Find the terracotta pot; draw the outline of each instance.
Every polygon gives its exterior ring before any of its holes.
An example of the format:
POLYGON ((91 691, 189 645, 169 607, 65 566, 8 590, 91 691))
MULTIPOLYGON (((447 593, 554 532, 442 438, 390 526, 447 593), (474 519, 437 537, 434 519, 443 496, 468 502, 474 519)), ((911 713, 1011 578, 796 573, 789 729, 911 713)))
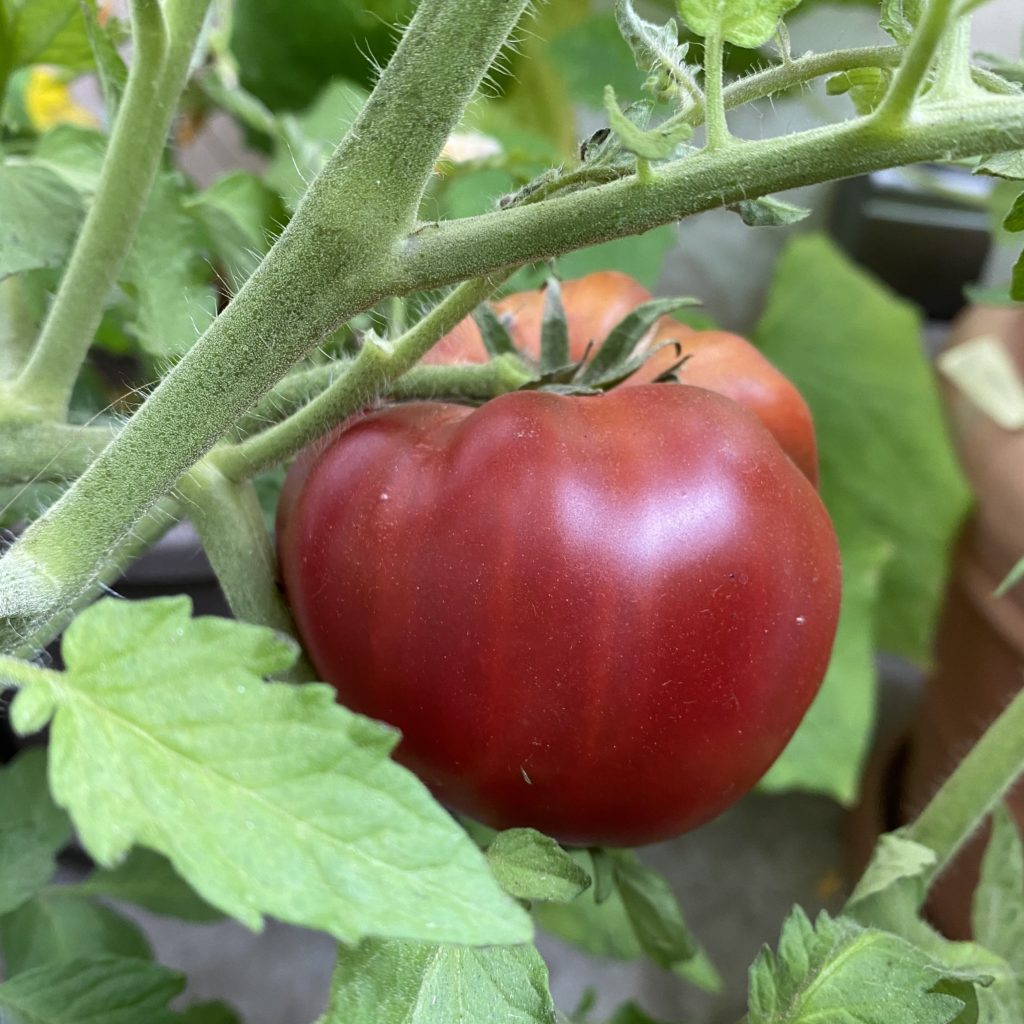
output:
MULTIPOLYGON (((956 376, 941 374, 941 389, 961 465, 975 495, 975 506, 954 548, 950 579, 936 632, 933 664, 908 731, 879 745, 865 775, 862 801, 851 817, 850 850, 854 869, 860 871, 870 854, 874 836, 913 818, 1024 683, 1024 581, 1000 598, 993 593, 1024 553, 1024 421, 1013 423, 1006 404, 996 407, 973 387, 980 367, 1004 382, 1024 381, 1024 310, 973 307, 954 323, 938 363, 956 376), (973 371, 951 371, 951 360, 974 359, 973 371)), ((971 902, 988 833, 983 829, 968 843, 931 891, 926 913, 947 936, 969 938, 971 902)), ((1024 780, 1009 795, 1010 806, 1024 829, 1024 780)))

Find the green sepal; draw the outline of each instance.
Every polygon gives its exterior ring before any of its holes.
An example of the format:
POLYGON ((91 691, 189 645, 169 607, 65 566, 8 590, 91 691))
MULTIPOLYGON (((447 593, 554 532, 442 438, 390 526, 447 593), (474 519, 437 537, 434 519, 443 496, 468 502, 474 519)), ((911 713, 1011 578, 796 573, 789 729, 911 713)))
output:
POLYGON ((493 358, 505 354, 520 355, 517 350, 507 329, 490 305, 485 302, 476 308, 473 314, 473 318, 480 330, 484 346, 493 358))
POLYGON ((541 329, 540 368, 543 373, 566 365, 570 360, 570 354, 567 318, 561 295, 561 288, 557 278, 550 277, 546 286, 541 329))
POLYGON ((750 227, 775 226, 783 226, 799 222, 810 215, 811 210, 768 196, 761 198, 741 201, 728 207, 731 212, 737 213, 745 224, 750 227))

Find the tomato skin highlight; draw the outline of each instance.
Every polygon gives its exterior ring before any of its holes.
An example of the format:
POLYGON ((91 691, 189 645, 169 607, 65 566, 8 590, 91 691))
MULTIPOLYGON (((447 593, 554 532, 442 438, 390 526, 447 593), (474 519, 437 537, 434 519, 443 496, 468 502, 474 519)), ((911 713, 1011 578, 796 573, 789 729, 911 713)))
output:
MULTIPOLYGON (((686 361, 676 372, 681 383, 709 389, 731 398, 758 416, 787 453, 816 487, 818 482, 817 447, 811 411, 797 389, 760 351, 739 335, 717 330, 696 331, 668 317, 661 318, 639 347, 653 354, 626 383, 632 385, 652 382, 686 355, 686 361), (679 342, 679 351, 672 347, 655 350, 671 341, 679 342)), ((629 276, 615 271, 602 271, 562 283, 562 300, 566 312, 571 360, 583 359, 591 342, 597 347, 626 314, 653 297, 650 292, 629 276)), ((512 294, 494 304, 495 311, 507 324, 513 343, 527 357, 536 360, 540 354, 540 338, 545 292, 540 289, 512 294)), ((441 340, 422 361, 433 364, 482 363, 489 357, 473 318, 466 318, 441 340)))
POLYGON ((828 663, 840 601, 839 556, 833 528, 815 491, 755 417, 726 399, 700 388, 650 384, 591 398, 520 391, 473 409, 437 402, 390 407, 356 422, 303 453, 291 470, 279 510, 278 545, 284 585, 299 631, 319 673, 352 709, 396 725, 404 733, 396 756, 422 778, 441 801, 495 827, 532 826, 572 844, 638 845, 675 836, 718 814, 750 789, 780 753, 814 697, 828 663))

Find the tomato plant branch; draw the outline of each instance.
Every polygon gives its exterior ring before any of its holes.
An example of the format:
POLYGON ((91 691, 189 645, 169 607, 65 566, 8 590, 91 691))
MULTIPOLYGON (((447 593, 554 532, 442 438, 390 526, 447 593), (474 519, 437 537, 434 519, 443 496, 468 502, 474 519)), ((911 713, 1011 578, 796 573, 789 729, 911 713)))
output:
POLYGON ((16 485, 40 481, 64 482, 75 478, 81 474, 115 435, 115 429, 105 426, 84 426, 45 422, 32 421, 26 422, 5 423, 0 431, 0 485, 16 485))
MULTIPOLYGON (((228 479, 208 460, 204 460, 183 477, 178 487, 186 511, 195 528, 234 617, 248 622, 269 627, 294 639, 296 635, 294 622, 277 586, 276 556, 255 490, 250 482, 237 483, 228 479)), ((315 679, 315 673, 303 654, 287 675, 293 682, 315 679)))
POLYGON ((707 133, 707 147, 711 152, 720 149, 729 144, 730 135, 726 119, 726 110, 723 93, 723 52, 724 44, 721 32, 717 30, 708 33, 704 41, 704 67, 705 113, 707 133))
POLYGON ((938 856, 928 878, 937 877, 962 845, 974 832, 1024 770, 1024 691, 1020 691, 961 762, 913 823, 900 831, 904 836, 932 849, 938 856))
MULTIPOLYGON (((451 365, 415 365, 388 387, 388 398, 395 401, 407 401, 449 398, 473 401, 483 401, 517 389, 533 379, 533 375, 521 360, 507 353, 479 364, 451 365)), ((247 435, 283 419, 330 387, 352 367, 353 359, 332 361, 295 372, 287 377, 252 410, 239 421, 237 429, 247 435)))
POLYGON ((503 276, 469 280, 456 288, 415 325, 391 343, 374 338, 367 339, 346 373, 288 419, 236 445, 218 449, 215 454, 218 468, 233 480, 245 479, 283 461, 388 390, 390 383, 411 367, 441 338, 490 295, 503 280, 503 276))
POLYGON ((970 59, 971 55, 971 19, 969 15, 957 19, 945 34, 939 47, 936 65, 935 80, 927 95, 928 102, 960 102, 964 97, 980 91, 973 78, 970 59))
POLYGON ((40 666, 9 656, 0 655, 0 691, 16 687, 21 688, 29 686, 43 678, 48 671, 40 666))
POLYGON ((408 239, 402 261, 403 279, 397 285, 402 291, 433 287, 496 271, 504 267, 553 258, 570 251, 679 220, 691 214, 799 186, 937 158, 952 159, 1024 147, 1024 98, 994 96, 959 105, 922 110, 912 123, 893 133, 880 133, 868 118, 860 118, 779 138, 751 141, 713 153, 704 151, 681 160, 657 166, 652 182, 641 185, 632 177, 546 200, 424 228, 408 239))
POLYGON ((363 110, 320 175, 311 184, 288 225, 267 256, 224 311, 163 380, 112 443, 52 508, 29 528, 0 562, 0 649, 45 626, 47 620, 91 590, 103 566, 138 521, 288 370, 338 325, 396 292, 397 251, 404 228, 431 174, 438 153, 526 5, 527 0, 432 0, 420 4, 396 51, 363 110))
POLYGON ((210 0, 182 0, 174 5, 177 17, 168 33, 158 0, 132 0, 134 53, 125 92, 114 124, 95 196, 36 345, 13 390, 25 404, 60 419, 65 414, 71 391, 101 319, 105 300, 118 278, 161 162, 169 129, 210 0))
POLYGON ((949 27, 955 0, 929 0, 907 49, 903 60, 896 71, 889 89, 873 116, 876 124, 881 128, 894 129, 906 121, 913 105, 925 81, 944 35, 949 27))

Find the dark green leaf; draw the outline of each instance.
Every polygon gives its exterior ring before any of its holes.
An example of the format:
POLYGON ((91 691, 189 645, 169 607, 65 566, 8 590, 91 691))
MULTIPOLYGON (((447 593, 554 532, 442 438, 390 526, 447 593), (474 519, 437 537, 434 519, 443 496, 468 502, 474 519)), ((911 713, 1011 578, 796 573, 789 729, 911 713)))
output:
POLYGON ((1015 199, 1011 208, 1003 220, 1003 226, 1006 231, 1013 232, 1019 232, 1024 231, 1024 193, 1020 193, 1015 199))
POLYGON ((568 364, 570 360, 567 316, 562 302, 560 285, 556 277, 548 280, 545 295, 541 331, 541 349, 540 368, 542 372, 548 372, 568 364))
POLYGON ((586 871, 554 840, 532 829, 517 828, 500 832, 487 849, 487 860, 495 877, 509 895, 520 899, 565 902, 573 900, 590 885, 590 878, 586 871))
POLYGON ((586 18, 553 38, 550 45, 550 53, 565 80, 568 92, 576 103, 592 107, 596 106, 606 84, 612 84, 618 94, 626 95, 635 90, 638 84, 638 77, 632 53, 624 41, 611 11, 592 11, 586 18), (594 60, 595 54, 600 54, 600 60, 594 60))
POLYGON ((750 969, 749 1024, 798 1024, 805 1021, 855 1021, 859 1024, 893 1024, 896 1020, 919 1024, 966 1024, 977 1017, 977 998, 973 986, 986 980, 980 976, 947 968, 901 938, 882 931, 865 929, 847 918, 831 919, 823 912, 813 927, 801 909, 796 908, 784 924, 777 955, 765 948, 750 969))
POLYGON ((105 897, 130 902, 156 913, 195 922, 208 922, 222 918, 223 914, 201 899, 174 869, 167 859, 154 851, 139 847, 132 850, 123 862, 111 869, 98 868, 87 880, 73 887, 80 894, 105 897))
POLYGON ((396 738, 391 730, 338 706, 332 687, 265 683, 262 679, 288 669, 296 657, 296 645, 270 630, 220 618, 191 618, 187 597, 128 602, 104 599, 80 614, 65 633, 62 646, 66 672, 43 676, 16 696, 11 720, 19 730, 55 712, 51 730, 51 781, 56 801, 69 809, 84 845, 98 863, 113 868, 135 843, 161 851, 204 899, 257 929, 266 913, 350 941, 371 934, 475 943, 525 942, 530 935, 529 919, 496 885, 480 852, 412 775, 387 758, 396 738))
POLYGON ((202 256, 202 230, 184 209, 187 193, 183 180, 176 174, 161 174, 155 181, 122 274, 125 287, 136 300, 134 328, 143 349, 151 355, 166 358, 184 355, 215 314, 215 299, 208 262, 202 256))
POLYGON ((536 1024, 553 1024, 554 1009, 548 989, 547 968, 532 945, 498 946, 481 949, 391 941, 368 940, 355 947, 340 948, 327 1011, 321 1024, 536 1024))
POLYGON ((919 318, 915 311, 850 263, 833 244, 818 236, 802 236, 792 241, 783 254, 755 340, 769 358, 795 383, 812 409, 820 447, 821 491, 842 543, 857 535, 888 543, 893 555, 884 572, 875 627, 878 646, 920 661, 930 654, 932 627, 945 584, 950 546, 970 497, 948 440, 933 373, 922 351, 919 318))
POLYGON ((116 45, 121 41, 118 21, 109 18, 106 25, 101 25, 92 4, 84 4, 83 9, 86 36, 93 56, 103 97, 108 122, 113 123, 127 80, 127 67, 116 45))
POLYGON ((995 154, 982 159, 975 169, 974 173, 1004 178, 1013 180, 1024 179, 1024 150, 1013 151, 995 154))
POLYGON ((588 384, 601 381, 634 353, 644 337, 660 317, 689 306, 699 305, 699 301, 693 298, 653 299, 635 308, 614 327, 606 339, 593 339, 601 345, 579 379, 581 383, 588 384))
POLYGON ((176 1024, 241 1024, 241 1020, 232 1008, 221 1002, 207 1002, 190 1006, 176 1018, 176 1024))
POLYGON ((616 883, 626 915, 645 954, 660 966, 669 968, 696 955, 697 949, 685 925, 678 902, 664 877, 643 865, 631 852, 620 852, 615 855, 615 869, 616 883))
POLYGON ((678 0, 678 8, 687 25, 695 32, 702 36, 717 31, 725 41, 741 47, 756 48, 767 42, 775 34, 780 18, 799 4, 801 0, 678 0))
POLYGON ((783 226, 798 222, 810 215, 810 210, 768 196, 759 199, 751 200, 742 200, 728 208, 738 214, 746 225, 754 227, 767 226, 783 226))
POLYGON ((66 963, 36 968, 0 984, 0 1019, 15 1024, 84 1024, 88 1022, 107 1024, 174 1024, 175 1018, 166 1008, 168 1002, 181 991, 183 984, 181 977, 161 966, 140 959, 100 956, 74 960, 66 963))
POLYGON ((607 1024, 660 1024, 655 1019, 651 1017, 634 1002, 629 1002, 619 1007, 609 1020, 607 1024))
POLYGON ((620 109, 612 86, 607 85, 604 94, 604 106, 609 119, 609 125, 623 147, 643 159, 656 161, 670 158, 676 155, 679 146, 693 135, 692 126, 682 121, 674 126, 659 126, 649 130, 640 129, 620 109))
POLYGON ((0 193, 3 197, 3 207, 0 211, 0 278, 31 269, 60 267, 65 263, 84 214, 82 203, 77 193, 49 168, 31 164, 0 165, 0 193))
POLYGON ((1016 261, 1012 271, 1010 287, 1010 297, 1017 302, 1024 302, 1024 251, 1016 261))
POLYGON ((594 887, 594 900, 599 904, 609 899, 616 890, 615 861, 612 855, 602 847, 595 847, 590 849, 594 887))
POLYGON ((473 317, 480 331, 484 345, 491 356, 495 357, 504 354, 519 355, 508 331, 490 305, 484 302, 474 310, 473 317))
POLYGON ((149 942, 134 923, 112 909, 91 899, 57 887, 42 892, 0 920, 0 936, 8 977, 53 963, 70 961, 78 957, 106 955, 147 959, 151 956, 149 942))
POLYGON ((232 291, 237 291, 251 274, 287 222, 287 214, 279 196, 251 173, 236 171, 221 178, 213 185, 196 195, 185 200, 184 208, 199 220, 205 229, 211 248, 224 267, 232 291))
POLYGON ((0 773, 0 914, 6 914, 27 900, 51 880, 55 870, 55 855, 70 839, 71 827, 67 815, 52 801, 47 782, 47 764, 45 751, 38 749, 24 752, 0 773))
POLYGON ((92 55, 86 33, 81 0, 9 0, 7 12, 11 66, 15 68, 31 64, 48 64, 79 71, 91 69, 92 55))
POLYGON ((789 744, 758 785, 769 792, 800 790, 824 793, 845 804, 851 804, 858 795, 863 764, 868 751, 876 709, 876 672, 873 622, 882 572, 893 552, 886 540, 849 533, 842 544, 843 586, 839 625, 828 669, 820 691, 789 744))

